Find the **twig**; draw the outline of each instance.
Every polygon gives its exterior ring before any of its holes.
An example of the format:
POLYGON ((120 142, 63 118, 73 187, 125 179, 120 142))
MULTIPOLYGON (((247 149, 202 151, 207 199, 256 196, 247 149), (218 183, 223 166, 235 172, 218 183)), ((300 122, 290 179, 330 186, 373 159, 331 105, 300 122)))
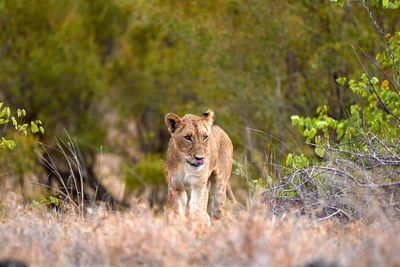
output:
POLYGON ((372 63, 382 72, 391 85, 392 85, 396 92, 399 97, 400 95, 400 94, 398 90, 397 91, 397 87, 393 82, 386 72, 379 66, 378 65, 362 48, 357 44, 358 47, 364 56, 368 58, 370 61, 372 63))
POLYGON ((368 73, 362 63, 353 45, 352 46, 353 50, 359 63, 363 70, 366 75, 370 85, 373 90, 379 101, 383 106, 386 112, 392 115, 397 121, 397 123, 395 123, 397 127, 400 127, 400 125, 398 124, 400 121, 400 120, 387 106, 382 100, 377 92, 370 79, 368 73))
POLYGON ((400 71, 395 61, 395 58, 393 52, 390 47, 390 43, 384 31, 378 25, 372 13, 365 3, 365 0, 361 0, 363 7, 366 11, 372 23, 376 28, 377 30, 385 40, 386 41, 386 45, 393 65, 395 68, 397 76, 397 83, 400 84, 400 71))
POLYGON ((316 222, 317 222, 328 219, 332 217, 341 212, 341 210, 337 210, 337 211, 325 217, 317 219, 316 222))

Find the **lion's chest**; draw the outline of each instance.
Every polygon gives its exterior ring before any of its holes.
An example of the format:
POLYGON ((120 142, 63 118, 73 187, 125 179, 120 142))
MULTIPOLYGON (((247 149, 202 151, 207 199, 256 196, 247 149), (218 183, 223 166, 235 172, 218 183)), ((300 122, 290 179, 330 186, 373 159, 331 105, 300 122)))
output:
POLYGON ((185 173, 184 177, 183 178, 183 182, 184 186, 186 189, 190 189, 191 187, 199 182, 199 180, 202 180, 202 177, 197 175, 194 175, 190 173, 185 173))
POLYGON ((179 166, 174 173, 173 177, 171 178, 173 179, 175 183, 180 184, 179 188, 180 187, 186 190, 192 189, 193 186, 200 186, 206 184, 209 176, 210 176, 208 169, 209 168, 204 168, 200 171, 194 171, 187 167, 185 163, 184 165, 179 166))

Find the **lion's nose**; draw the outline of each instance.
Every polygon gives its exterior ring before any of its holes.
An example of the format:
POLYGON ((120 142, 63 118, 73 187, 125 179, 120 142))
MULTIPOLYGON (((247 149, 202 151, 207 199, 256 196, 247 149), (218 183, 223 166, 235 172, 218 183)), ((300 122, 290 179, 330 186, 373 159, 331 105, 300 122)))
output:
POLYGON ((194 158, 197 160, 202 160, 206 157, 203 156, 200 156, 194 155, 194 158))

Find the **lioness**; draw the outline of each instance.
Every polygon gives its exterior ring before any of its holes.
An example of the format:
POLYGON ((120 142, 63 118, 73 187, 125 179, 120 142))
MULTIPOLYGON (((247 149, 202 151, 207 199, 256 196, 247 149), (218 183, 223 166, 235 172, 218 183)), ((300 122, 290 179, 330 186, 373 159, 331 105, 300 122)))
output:
POLYGON ((171 135, 168 148, 166 162, 166 170, 169 187, 169 197, 176 213, 182 215, 186 215, 187 195, 186 190, 191 190, 191 196, 189 204, 189 208, 192 218, 205 218, 209 222, 210 219, 207 213, 208 195, 208 191, 211 190, 211 217, 218 219, 221 217, 222 210, 225 204, 227 192, 229 198, 234 202, 235 200, 229 184, 229 180, 232 167, 233 147, 229 137, 219 126, 213 126, 213 112, 209 110, 200 117, 191 114, 187 114, 181 118, 175 114, 171 113, 166 114, 165 118, 165 122, 171 135))

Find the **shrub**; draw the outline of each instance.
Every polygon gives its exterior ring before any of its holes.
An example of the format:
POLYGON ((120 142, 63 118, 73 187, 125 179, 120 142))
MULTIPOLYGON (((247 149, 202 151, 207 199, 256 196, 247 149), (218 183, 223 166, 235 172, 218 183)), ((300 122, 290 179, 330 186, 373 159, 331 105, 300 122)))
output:
MULTIPOLYGON (((9 106, 3 106, 3 102, 0 102, 0 125, 4 125, 3 132, 4 133, 7 126, 11 124, 15 131, 23 133, 26 137, 29 129, 33 133, 37 133, 39 132, 44 133, 44 129, 40 120, 32 121, 27 123, 23 121, 26 116, 26 111, 23 109, 17 109, 16 113, 13 115, 9 106)), ((1 134, 0 149, 6 149, 12 150, 15 148, 16 144, 15 140, 11 137, 12 138, 6 139, 7 132, 6 134, 1 134)))
MULTIPOLYGON (((400 74, 398 66, 400 55, 400 32, 393 35, 387 35, 378 27, 379 31, 388 43, 384 52, 377 55, 375 60, 359 47, 353 49, 356 57, 363 71, 359 79, 348 79, 344 77, 337 78, 338 86, 346 86, 353 92, 356 102, 347 110, 348 118, 336 119, 330 116, 328 106, 322 106, 317 109, 317 117, 303 117, 296 115, 291 117, 293 125, 297 125, 299 130, 306 138, 307 143, 313 146, 317 159, 309 158, 304 155, 288 154, 286 162, 286 168, 282 168, 280 179, 266 188, 264 192, 264 201, 271 203, 275 211, 297 205, 301 212, 312 211, 319 217, 325 217, 338 216, 345 220, 358 218, 361 214, 360 207, 367 206, 371 197, 380 197, 380 202, 383 208, 393 214, 398 214, 399 198, 396 187, 400 185, 400 143, 398 139, 400 135, 400 74), (371 62, 382 74, 380 79, 367 72, 360 55, 371 62)), ((363 1, 364 7, 372 19, 373 23, 377 26, 370 11, 363 1)))

